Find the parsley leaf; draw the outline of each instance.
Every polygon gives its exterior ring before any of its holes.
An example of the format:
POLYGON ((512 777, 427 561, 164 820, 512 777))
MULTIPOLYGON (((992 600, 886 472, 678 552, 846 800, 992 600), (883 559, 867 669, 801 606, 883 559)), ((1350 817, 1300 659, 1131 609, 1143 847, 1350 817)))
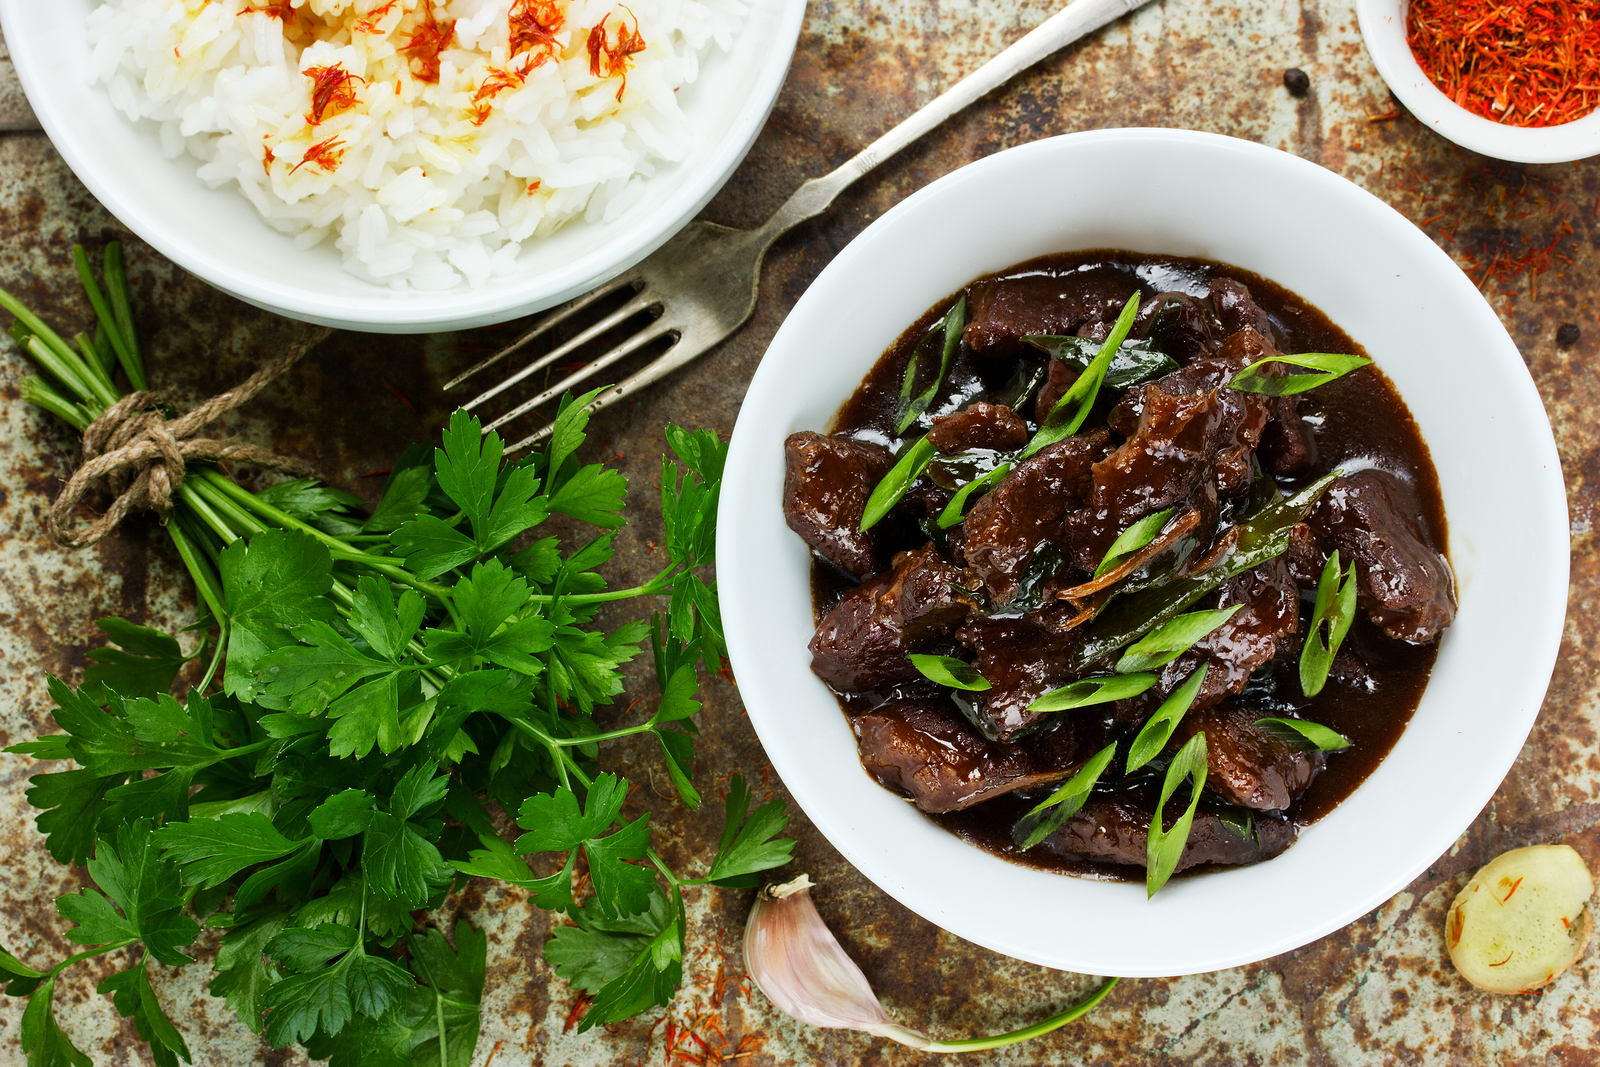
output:
POLYGON ((176 639, 159 631, 115 617, 98 620, 97 625, 118 646, 90 650, 86 655, 91 662, 84 672, 84 688, 107 687, 126 697, 151 697, 168 692, 188 658, 182 652, 176 639))
POLYGON ((552 648, 555 626, 541 615, 531 614, 512 620, 528 603, 528 582, 498 560, 477 564, 468 578, 463 578, 454 588, 454 600, 463 630, 428 629, 426 650, 434 663, 449 663, 480 658, 523 674, 538 675, 544 666, 535 656, 552 648))
POLYGON ((231 695, 248 700, 255 698, 254 665, 273 649, 290 642, 284 629, 316 621, 330 621, 334 615, 333 604, 324 597, 331 587, 331 558, 326 547, 306 534, 291 530, 268 529, 254 535, 248 544, 239 538, 219 554, 218 563, 229 619, 225 689, 231 695))
POLYGON ((788 862, 794 845, 793 841, 773 839, 786 827, 787 819, 783 802, 771 800, 750 812, 752 792, 744 776, 735 774, 731 779, 725 803, 725 823, 717 854, 707 878, 712 884, 733 887, 750 887, 760 883, 755 873, 781 866, 788 862))
POLYGON ((185 1040, 162 1009, 149 980, 146 962, 142 960, 136 967, 113 974, 102 981, 97 988, 98 993, 112 995, 113 1003, 119 1014, 132 1019, 137 1034, 150 1045, 152 1058, 159 1067, 176 1067, 180 1058, 185 1062, 193 1062, 185 1040))
POLYGON ((59 912, 76 926, 66 934, 74 942, 90 946, 142 940, 148 953, 160 962, 179 967, 191 960, 178 949, 191 943, 200 930, 197 923, 181 913, 184 900, 176 866, 160 855, 151 835, 150 823, 142 821, 119 826, 113 841, 103 837, 86 867, 96 886, 56 899, 59 912))

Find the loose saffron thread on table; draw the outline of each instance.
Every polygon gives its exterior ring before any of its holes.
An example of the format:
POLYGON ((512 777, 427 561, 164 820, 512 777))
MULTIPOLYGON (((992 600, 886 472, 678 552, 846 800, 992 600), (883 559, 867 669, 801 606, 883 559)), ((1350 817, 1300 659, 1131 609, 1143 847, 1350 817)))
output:
POLYGON ((1411 0, 1407 14, 1407 41, 1418 63, 1430 80, 1459 106, 1491 120, 1518 127, 1542 127, 1568 123, 1600 107, 1600 8, 1591 0, 1411 0))

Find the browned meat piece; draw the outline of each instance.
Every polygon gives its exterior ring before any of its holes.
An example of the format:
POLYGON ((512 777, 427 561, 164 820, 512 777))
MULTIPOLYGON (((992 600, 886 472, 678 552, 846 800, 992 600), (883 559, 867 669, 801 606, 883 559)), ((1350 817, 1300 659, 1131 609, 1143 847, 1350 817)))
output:
POLYGON ((1211 303, 1226 336, 1248 327, 1252 328, 1270 340, 1276 337, 1270 318, 1254 301, 1247 286, 1231 278, 1218 276, 1212 279, 1209 296, 1211 303))
POLYGON ((1375 624, 1392 638, 1418 643, 1432 641, 1453 620, 1456 608, 1451 571, 1445 561, 1430 546, 1415 493, 1409 485, 1385 471, 1370 469, 1337 479, 1324 494, 1308 521, 1324 554, 1339 550, 1343 564, 1354 559, 1358 577, 1358 601, 1375 624))
POLYGON ((893 701, 852 719, 862 765, 881 785, 911 797, 920 809, 934 814, 961 810, 1013 790, 1056 782, 1072 772, 1077 749, 1069 723, 1023 745, 989 742, 948 703, 893 701))
POLYGON ((1215 472, 1218 493, 1222 496, 1237 496, 1247 491, 1253 479, 1252 458, 1268 427, 1273 401, 1268 397, 1224 388, 1240 370, 1260 359, 1276 353, 1269 340, 1250 327, 1229 336, 1214 356, 1192 362, 1149 385, 1145 390, 1129 390, 1112 411, 1107 421, 1113 430, 1125 437, 1131 437, 1136 431, 1150 387, 1173 396, 1191 396, 1215 390, 1223 414, 1216 428, 1215 472))
POLYGON ((1161 680, 1150 693, 1163 696, 1175 690, 1190 673, 1205 664, 1210 668, 1190 711, 1207 707, 1244 688, 1253 672, 1273 659, 1285 642, 1291 642, 1299 626, 1299 593, 1287 561, 1280 557, 1231 579, 1224 585, 1216 607, 1225 608, 1235 604, 1245 605, 1218 628, 1201 639, 1193 648, 1161 669, 1161 680))
POLYGON ((1048 691, 1068 683, 1075 677, 1071 659, 1081 640, 1082 630, 1061 631, 1051 624, 1072 613, 1066 605, 1053 604, 1040 611, 1013 618, 972 617, 955 635, 976 653, 975 668, 994 687, 985 693, 975 694, 974 707, 990 725, 989 734, 1005 741, 1051 717, 1053 713, 1029 712, 1028 705, 1048 691))
POLYGON ((1302 752, 1257 725, 1264 712, 1224 703, 1198 712, 1191 710, 1180 722, 1172 743, 1175 748, 1202 730, 1206 735, 1208 766, 1207 786, 1230 803, 1260 811, 1282 811, 1303 792, 1326 764, 1326 755, 1320 751, 1302 752))
POLYGON ((785 442, 786 469, 783 506, 786 523, 822 558, 854 578, 862 579, 879 569, 874 533, 858 530, 871 491, 894 464, 893 454, 883 446, 805 431, 791 435, 785 442))
POLYGON ((1317 548, 1314 536, 1309 526, 1302 522, 1291 527, 1289 533, 1289 546, 1284 558, 1296 583, 1314 587, 1319 581, 1325 561, 1317 548))
MULTIPOLYGON (((1064 858, 1084 858, 1142 868, 1147 864, 1148 830, 1159 793, 1144 789, 1111 795, 1095 795, 1067 824, 1036 848, 1064 858)), ((1204 864, 1245 865, 1269 859, 1288 849, 1297 834, 1293 823, 1274 818, 1257 819, 1254 840, 1243 839, 1221 823, 1219 816, 1202 806, 1196 813, 1188 839, 1175 870, 1180 871, 1204 864)), ((1187 808, 1186 790, 1180 789, 1167 806, 1168 822, 1187 808)))
POLYGON ((952 454, 974 449, 989 449, 997 451, 1010 451, 1021 448, 1028 440, 1028 430, 1025 422, 1004 405, 978 402, 961 411, 934 418, 927 437, 940 453, 952 454))
POLYGON ((821 622, 810 644, 813 672, 839 692, 853 693, 885 688, 922 677, 906 657, 929 638, 948 637, 965 619, 975 602, 961 590, 962 572, 943 561, 930 543, 917 550, 900 554, 891 573, 874 577, 845 595, 821 622))
POLYGON ((1042 547, 1059 540, 1064 516, 1083 504, 1089 493, 1091 464, 1105 454, 1110 439, 1103 429, 1059 441, 1019 464, 997 487, 979 500, 965 519, 965 557, 999 606, 1009 603, 1016 595, 1023 570, 1042 547))
POLYGON ((1009 355, 1024 348, 1020 338, 1027 335, 1070 335, 1088 322, 1108 317, 1114 320, 1138 285, 1131 274, 1105 267, 1057 276, 1039 275, 999 279, 977 283, 969 290, 971 315, 962 337, 975 352, 986 355, 1009 355))
POLYGON ((1076 381, 1080 373, 1078 369, 1059 359, 1050 359, 1046 379, 1041 386, 1037 398, 1035 412, 1035 421, 1040 424, 1044 423, 1061 398, 1076 381))
POLYGON ((1317 455, 1311 428, 1299 415, 1300 393, 1270 399, 1271 418, 1261 439, 1259 454, 1264 465, 1276 474, 1291 474, 1302 470, 1311 465, 1317 455))
POLYGON ((1185 395, 1167 393, 1158 382, 1143 386, 1143 403, 1136 430, 1123 445, 1093 466, 1090 505, 1068 517, 1066 535, 1075 550, 1069 557, 1081 569, 1092 570, 1119 532, 1144 515, 1174 505, 1187 505, 1201 515, 1195 534, 1203 544, 1212 536, 1218 513, 1218 494, 1213 469, 1221 429, 1226 413, 1216 390, 1185 395))
POLYGON ((1208 357, 1215 352, 1223 333, 1220 323, 1207 305, 1182 292, 1169 292, 1152 297, 1142 305, 1131 335, 1138 339, 1149 339, 1155 348, 1167 354, 1181 364, 1208 357))

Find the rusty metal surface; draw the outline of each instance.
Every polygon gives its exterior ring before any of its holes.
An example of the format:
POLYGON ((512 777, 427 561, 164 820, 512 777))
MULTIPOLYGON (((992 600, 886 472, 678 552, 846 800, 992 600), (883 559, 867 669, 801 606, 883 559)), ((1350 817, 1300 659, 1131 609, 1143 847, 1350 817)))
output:
MULTIPOLYGON (((1474 868, 1511 846, 1565 840, 1600 870, 1600 455, 1600 389, 1592 366, 1600 347, 1600 161, 1554 166, 1496 164, 1435 138, 1393 102, 1361 45, 1350 0, 1162 0, 1043 63, 850 189, 829 213, 789 234, 769 259, 754 320, 720 351, 594 426, 590 457, 614 456, 638 489, 653 485, 666 419, 730 431, 745 384, 784 314, 830 258, 874 217, 931 180, 979 156, 1057 132, 1125 125, 1174 125, 1245 137, 1307 157, 1362 184, 1423 227, 1483 283, 1522 351, 1556 428, 1573 516, 1572 592, 1564 646, 1545 707, 1511 775, 1458 844, 1403 893, 1350 927, 1297 951, 1247 968, 1190 978, 1125 982, 1090 1018, 1035 1043, 967 1059, 992 1064, 1596 1065, 1600 1056, 1600 954, 1593 953, 1538 996, 1496 997, 1471 990, 1450 968, 1439 933, 1446 906, 1474 868), (1307 70, 1312 94, 1298 101, 1281 88, 1284 67, 1307 70), (1555 343, 1561 323, 1581 328, 1575 345, 1555 343)), ((490 983, 478 1060, 500 1066, 716 1061, 744 1044, 746 1064, 909 1064, 917 1054, 854 1034, 809 1030, 781 1017, 742 982, 737 946, 748 895, 701 889, 691 898, 691 958, 670 1031, 659 1013, 583 1037, 565 1029, 574 997, 541 961, 548 922, 516 892, 476 883, 458 906, 490 930, 490 983)), ((1046 0, 814 0, 779 106, 750 157, 704 214, 727 225, 757 224, 804 178, 825 172, 1055 9, 1046 0)), ((42 510, 76 455, 72 439, 19 398, 22 363, 9 345, 0 354, 0 740, 10 744, 47 725, 46 673, 74 675, 104 613, 178 626, 192 618, 193 597, 159 529, 143 521, 89 553, 66 554, 43 536, 42 510)), ((796 869, 812 873, 818 905, 889 1005, 907 1022, 950 1038, 1011 1028, 1060 1009, 1091 981, 1007 960, 963 942, 906 912, 854 872, 796 812, 796 869)), ((340 335, 250 405, 230 427, 261 443, 306 456, 366 496, 401 445, 435 431, 450 404, 436 386, 468 363, 479 337, 384 338, 340 335)), ((127 236, 73 179, 42 135, 0 135, 0 282, 57 321, 89 321, 66 255, 68 243, 127 236)), ((133 240, 128 252, 154 379, 182 404, 238 381, 285 327, 193 280, 133 240)), ((29 761, 0 760, 0 941, 35 963, 67 952, 49 900, 76 883, 47 857, 21 794, 29 761)), ((175 973, 156 966, 158 991, 182 1021, 198 1064, 290 1064, 301 1058, 269 1050, 204 993, 204 966, 175 973)), ((761 781, 765 760, 728 680, 707 679, 699 777, 703 787, 737 769, 761 781)), ((90 966, 58 992, 64 1026, 101 1063, 147 1063, 132 1031, 94 991, 90 966)), ((691 870, 713 847, 717 816, 689 814, 642 789, 639 810, 652 810, 668 860, 691 870)), ((650 572, 659 525, 641 510, 620 543, 617 582, 650 572)), ((0 1065, 19 1064, 16 1004, 0 1004, 0 1065)), ((606 758, 646 782, 655 754, 622 742, 606 758)), ((11 105, 0 61, 0 127, 11 105)), ((1247 902, 1217 922, 1249 922, 1247 902)))

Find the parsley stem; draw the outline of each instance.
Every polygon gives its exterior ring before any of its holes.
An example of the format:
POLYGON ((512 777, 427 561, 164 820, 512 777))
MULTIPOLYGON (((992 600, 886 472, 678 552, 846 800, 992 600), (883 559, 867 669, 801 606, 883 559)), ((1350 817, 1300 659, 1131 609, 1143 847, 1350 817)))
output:
POLYGON ((139 943, 139 939, 135 938, 113 942, 77 953, 64 959, 54 966, 49 973, 52 977, 58 974, 76 962, 106 954, 113 951, 131 946, 139 943))
POLYGON ((224 596, 209 564, 202 559, 179 522, 171 521, 166 524, 167 532, 196 585, 197 589, 214 618, 222 626, 229 617, 223 608, 224 596))
POLYGON ((1118 978, 1112 977, 1090 996, 1061 1013, 1024 1028, 1000 1035, 947 1042, 935 1042, 922 1048, 922 1052, 957 1053, 986 1050, 1027 1041, 1055 1030, 1085 1015, 1100 1003, 1119 982, 1118 978))
POLYGON ((646 856, 674 888, 698 883, 684 881, 678 878, 653 849, 647 847, 646 856))
POLYGON ((653 731, 654 727, 652 723, 647 722, 636 726, 622 728, 608 732, 578 737, 544 737, 545 744, 561 747, 575 747, 653 731))
POLYGON ((394 558, 367 553, 292 516, 239 486, 213 469, 205 469, 200 476, 206 483, 256 514, 281 527, 300 531, 320 541, 328 548, 335 559, 364 565, 392 580, 408 586, 445 604, 451 602, 448 588, 433 582, 420 580, 404 569, 403 562, 394 558))
POLYGON ((221 538, 225 547, 241 537, 211 506, 209 502, 197 494, 190 481, 186 480, 178 489, 179 498, 194 511, 197 516, 221 538))
POLYGON ((219 620, 219 632, 215 651, 208 667, 203 677, 194 690, 199 693, 204 694, 211 684, 216 675, 222 661, 223 655, 227 645, 227 625, 219 620))
POLYGON ((558 601, 564 604, 588 604, 608 602, 648 595, 665 594, 671 591, 671 580, 679 576, 676 563, 661 572, 642 585, 625 589, 583 594, 566 593, 548 594, 530 594, 527 599, 531 603, 554 603, 558 601))

